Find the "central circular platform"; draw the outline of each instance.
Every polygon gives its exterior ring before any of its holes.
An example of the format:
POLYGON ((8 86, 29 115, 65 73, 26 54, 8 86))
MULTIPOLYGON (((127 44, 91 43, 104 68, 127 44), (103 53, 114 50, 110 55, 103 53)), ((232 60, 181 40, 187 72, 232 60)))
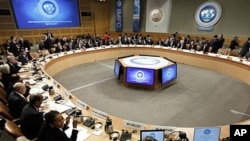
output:
POLYGON ((177 64, 173 61, 170 60, 166 58, 153 56, 123 56, 125 57, 120 57, 115 61, 115 65, 114 70, 116 78, 121 80, 124 85, 128 87, 132 87, 148 89, 156 89, 167 83, 171 82, 172 80, 176 79, 177 75, 177 64))

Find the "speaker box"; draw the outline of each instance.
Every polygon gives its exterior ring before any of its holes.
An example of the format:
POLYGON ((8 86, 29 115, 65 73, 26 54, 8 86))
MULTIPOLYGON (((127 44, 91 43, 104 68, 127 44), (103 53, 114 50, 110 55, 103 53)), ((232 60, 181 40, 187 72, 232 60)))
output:
POLYGON ((91 16, 91 12, 81 12, 81 16, 91 16))
POLYGON ((0 9, 0 15, 11 15, 11 14, 9 9, 0 9))

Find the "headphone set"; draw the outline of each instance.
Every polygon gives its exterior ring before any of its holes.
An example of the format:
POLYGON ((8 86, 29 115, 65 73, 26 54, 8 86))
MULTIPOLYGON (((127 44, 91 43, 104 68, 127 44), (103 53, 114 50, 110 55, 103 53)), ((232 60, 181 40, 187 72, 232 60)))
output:
POLYGON ((120 133, 117 131, 112 131, 109 135, 109 139, 115 141, 117 141, 120 137, 120 133))
POLYGON ((96 122, 89 128, 93 129, 93 130, 102 128, 103 125, 102 122, 96 122))

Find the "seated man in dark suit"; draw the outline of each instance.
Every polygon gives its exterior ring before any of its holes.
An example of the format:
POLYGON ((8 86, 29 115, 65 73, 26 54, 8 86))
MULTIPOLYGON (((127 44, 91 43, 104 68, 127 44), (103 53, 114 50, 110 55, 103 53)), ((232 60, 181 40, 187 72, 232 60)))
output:
POLYGON ((24 50, 22 50, 20 55, 18 57, 18 61, 22 63, 22 65, 28 64, 28 61, 32 58, 28 56, 26 51, 24 50))
POLYGON ((14 56, 8 56, 7 59, 7 63, 9 66, 10 70, 10 74, 13 74, 18 73, 21 67, 19 67, 16 60, 14 56))
POLYGON ((70 117, 67 117, 66 119, 66 123, 64 123, 65 120, 63 116, 57 111, 51 111, 45 114, 45 123, 42 127, 39 133, 38 138, 39 141, 76 141, 77 139, 78 130, 75 129, 77 126, 78 121, 74 120, 73 123, 73 128, 72 133, 70 138, 68 138, 66 134, 63 132, 69 127, 67 127, 69 123, 70 117))
POLYGON ((21 114, 20 123, 21 127, 21 131, 25 136, 27 138, 31 140, 36 139, 38 136, 38 132, 39 134, 40 129, 44 122, 43 116, 43 112, 40 112, 39 109, 43 101, 43 96, 40 94, 36 94, 38 95, 31 95, 29 98, 29 104, 26 105, 23 109, 21 114))
POLYGON ((13 93, 12 91, 8 98, 8 106, 10 110, 11 115, 15 118, 20 118, 21 113, 25 105, 28 104, 28 103, 25 97, 24 98, 25 91, 26 93, 26 88, 25 84, 18 82, 19 83, 15 83, 13 87, 14 89, 13 93))

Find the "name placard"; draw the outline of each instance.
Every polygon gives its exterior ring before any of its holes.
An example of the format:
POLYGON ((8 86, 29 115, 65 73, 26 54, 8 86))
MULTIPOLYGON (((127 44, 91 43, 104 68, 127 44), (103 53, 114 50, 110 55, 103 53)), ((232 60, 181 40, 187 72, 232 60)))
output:
POLYGON ((125 127, 127 127, 135 129, 143 130, 144 128, 144 124, 142 123, 131 121, 127 120, 124 120, 123 122, 125 127))
POLYGON ((166 133, 170 133, 174 131, 175 131, 176 127, 170 126, 153 126, 153 130, 165 130, 166 133))
POLYGON ((54 79, 53 84, 56 88, 57 87, 57 83, 54 79))
POLYGON ((64 98, 70 99, 68 98, 70 98, 70 94, 66 91, 64 91, 64 96, 63 94, 64 98))
POLYGON ((108 114, 99 110, 95 109, 94 108, 92 112, 94 113, 92 114, 103 119, 106 119, 108 115, 108 114))
POLYGON ((77 106, 81 108, 86 110, 88 107, 89 106, 85 103, 79 100, 77 100, 76 103, 77 106))

